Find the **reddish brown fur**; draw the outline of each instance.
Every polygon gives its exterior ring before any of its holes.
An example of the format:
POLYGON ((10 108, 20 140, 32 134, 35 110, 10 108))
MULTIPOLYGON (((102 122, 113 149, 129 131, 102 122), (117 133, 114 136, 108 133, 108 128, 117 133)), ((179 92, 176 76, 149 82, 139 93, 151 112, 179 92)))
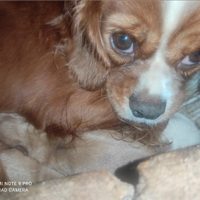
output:
MULTIPOLYGON (((110 71, 109 69, 111 64, 100 37, 100 25, 96 24, 97 18, 101 18, 101 6, 102 2, 86 2, 80 4, 72 11, 75 2, 0 2, 0 12, 2 16, 0 20, 0 26, 5 28, 1 29, 0 41, 1 45, 0 56, 1 73, 0 74, 0 93, 5 95, 0 96, 0 112, 15 112, 24 116, 38 128, 44 130, 50 135, 64 136, 68 134, 73 134, 99 128, 106 128, 113 129, 123 124, 115 115, 107 97, 104 85, 110 71), (70 15, 74 15, 75 25, 70 15), (77 33, 71 38, 74 30, 77 33), (88 91, 84 88, 91 90, 98 89, 95 91, 88 91), (94 52, 94 57, 90 55, 94 52), (94 14, 93 18, 89 17, 94 14)), ((128 80, 125 84, 129 84, 128 80)))
POLYGON ((120 166, 140 158, 156 154, 156 152, 153 147, 148 147, 138 142, 132 140, 132 134, 129 134, 127 129, 123 137, 119 132, 111 130, 99 130, 83 133, 81 138, 75 137, 73 143, 69 142, 70 138, 68 137, 64 139, 58 138, 50 141, 46 133, 35 129, 31 124, 27 123, 26 119, 16 114, 8 114, 0 113, 0 140, 8 145, 0 150, 0 157, 3 166, 0 165, 0 178, 1 182, 8 180, 13 181, 32 181, 33 183, 75 174, 88 171, 104 168, 113 173, 120 166), (110 158, 112 158, 112 162, 110 162, 110 158))
MULTIPOLYGON (((0 2, 0 25, 1 29, 0 40, 0 95, 0 112, 12 112, 17 113, 23 116, 37 128, 47 132, 48 136, 58 136, 63 137, 67 135, 75 135, 89 130, 104 129, 118 129, 127 124, 118 118, 113 110, 107 96, 106 85, 106 81, 110 73, 112 73, 114 63, 120 64, 120 57, 113 56, 112 62, 103 42, 102 28, 99 21, 108 16, 112 5, 104 6, 105 2, 96 2, 84 1, 79 3, 75 6, 76 2, 53 2, 49 2, 0 2), (104 16, 102 10, 105 10, 104 16)), ((130 95, 130 91, 121 89, 119 84, 123 84, 126 88, 130 83, 137 81, 131 78, 123 83, 123 75, 121 80, 116 81, 117 94, 130 95)), ((12 154, 18 156, 23 160, 28 159, 16 151, 12 154)), ((1 181, 7 177, 1 168, 1 181)), ((140 37, 139 35, 141 28, 134 32, 136 37, 140 37)), ((157 29, 155 33, 153 42, 157 43, 157 29)), ((141 36, 140 43, 145 42, 145 36, 141 36)), ((141 134, 136 131, 135 136, 139 138, 141 134)), ((144 131, 145 140, 150 140, 144 131)), ((155 49, 148 48, 147 54, 155 49)), ((114 9, 115 13, 120 8, 117 6, 114 9)))
POLYGON ((1 62, 0 85, 0 93, 3 94, 0 99, 0 112, 17 112, 26 117, 37 127, 46 131, 50 134, 60 135, 73 134, 77 131, 84 131, 89 129, 104 128, 111 128, 119 125, 119 121, 115 116, 109 103, 104 90, 100 90, 93 92, 86 91, 80 88, 76 81, 71 76, 67 67, 64 67, 67 61, 62 57, 59 51, 56 55, 54 46, 60 44, 60 35, 49 25, 44 25, 61 14, 63 2, 23 2, 21 3, 1 2, 1 13, 7 13, 1 18, 0 25, 5 27, 1 32, 1 49, 0 58, 1 62), (32 6, 34 7, 41 9, 33 9, 32 6))
MULTIPOLYGON (((59 2, 0 2, 0 25, 1 29, 0 40, 0 95, 0 112, 13 112, 24 116, 39 129, 46 131, 49 136, 60 136, 73 135, 90 130, 99 129, 115 129, 127 124, 117 117, 116 113, 122 118, 123 112, 119 115, 119 111, 125 105, 124 97, 128 98, 134 93, 135 85, 141 74, 149 68, 148 58, 155 53, 161 38, 162 21, 161 6, 159 1, 149 1, 145 2, 135 1, 124 2, 100 1, 71 1, 59 2), (135 56, 124 56, 117 54, 110 45, 110 33, 120 30, 129 33, 135 40, 136 51, 135 56), (120 20, 114 17, 120 13, 120 20)), ((173 105, 165 112, 161 122, 165 122, 179 107, 183 99, 183 91, 173 99, 173 105)), ((176 83, 178 90, 183 90, 184 86, 181 75, 177 73, 176 83)), ((150 104, 155 101, 154 97, 148 100, 150 104)), ((176 71, 170 70, 176 78, 176 71)), ((169 49, 174 49, 172 44, 169 49)), ((150 96, 145 96, 146 100, 150 96)))
MULTIPOLYGON (((175 66, 186 56, 191 54, 198 50, 199 50, 200 36, 199 38, 200 32, 199 24, 200 22, 200 16, 199 11, 200 7, 199 5, 191 15, 186 15, 189 13, 187 13, 182 17, 186 20, 181 21, 185 23, 180 23, 175 32, 173 33, 169 42, 169 52, 167 57, 167 61, 171 64, 169 65, 175 66)), ((189 69, 185 68, 184 70, 180 70, 180 72, 185 78, 189 78, 190 77, 197 72, 200 68, 200 66, 195 66, 194 68, 190 67, 189 69)))
MULTIPOLYGON (((116 31, 122 29, 134 36, 136 41, 136 46, 140 46, 134 58, 146 59, 154 53, 159 42, 161 34, 161 22, 158 20, 161 15, 159 2, 149 2, 141 3, 137 1, 132 1, 123 3, 123 9, 121 9, 122 2, 89 1, 73 2, 0 2, 0 12, 2 16, 0 19, 0 27, 2 27, 0 37, 0 95, 0 112, 14 112, 24 116, 39 129, 46 131, 50 135, 59 136, 74 135, 80 132, 97 129, 115 129, 126 123, 119 119, 116 115, 116 106, 120 109, 124 96, 129 97, 133 92, 135 84, 142 71, 146 71, 148 64, 143 67, 124 67, 124 63, 131 65, 132 57, 123 57, 114 52, 110 45, 108 36, 111 30, 116 31), (113 16, 118 13, 126 19, 126 14, 132 20, 125 20, 123 25, 118 23, 113 16), (149 17, 145 16, 147 12, 149 17)), ((173 113, 177 109, 179 102, 175 108, 171 109, 169 113, 173 113)), ((168 116, 164 118, 168 120, 168 116)))

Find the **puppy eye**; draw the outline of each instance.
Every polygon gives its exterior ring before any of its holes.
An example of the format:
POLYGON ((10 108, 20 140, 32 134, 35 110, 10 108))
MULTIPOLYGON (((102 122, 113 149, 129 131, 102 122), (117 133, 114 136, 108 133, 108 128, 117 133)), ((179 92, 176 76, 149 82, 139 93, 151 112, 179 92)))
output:
POLYGON ((186 68, 190 68, 189 67, 198 65, 200 62, 200 51, 197 51, 193 53, 189 55, 188 55, 184 58, 183 59, 180 63, 180 67, 186 68))
POLYGON ((111 41, 113 48, 122 53, 124 53, 128 54, 133 53, 134 49, 134 44, 132 39, 129 35, 122 33, 116 33, 112 35, 111 40, 111 41))

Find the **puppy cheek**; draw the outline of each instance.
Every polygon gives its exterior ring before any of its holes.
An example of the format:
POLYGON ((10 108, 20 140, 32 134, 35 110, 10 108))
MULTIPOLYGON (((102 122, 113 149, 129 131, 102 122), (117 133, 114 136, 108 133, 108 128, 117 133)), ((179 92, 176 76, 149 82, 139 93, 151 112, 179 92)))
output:
POLYGON ((109 69, 101 65, 101 63, 98 63, 96 60, 85 48, 82 49, 78 47, 74 50, 69 63, 69 69, 70 73, 75 81, 78 83, 81 88, 92 91, 101 88, 104 84, 106 80, 108 73, 109 73, 109 69))

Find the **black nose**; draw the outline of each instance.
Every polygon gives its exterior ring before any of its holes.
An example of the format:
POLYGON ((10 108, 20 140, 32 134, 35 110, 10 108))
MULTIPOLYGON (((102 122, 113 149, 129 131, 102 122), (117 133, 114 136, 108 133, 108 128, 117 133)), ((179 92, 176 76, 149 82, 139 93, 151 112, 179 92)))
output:
POLYGON ((153 98, 149 97, 146 101, 142 100, 134 94, 132 94, 129 99, 129 103, 130 109, 131 109, 134 116, 138 118, 143 118, 152 120, 157 118, 162 114, 165 112, 166 104, 166 102, 158 98, 153 98))

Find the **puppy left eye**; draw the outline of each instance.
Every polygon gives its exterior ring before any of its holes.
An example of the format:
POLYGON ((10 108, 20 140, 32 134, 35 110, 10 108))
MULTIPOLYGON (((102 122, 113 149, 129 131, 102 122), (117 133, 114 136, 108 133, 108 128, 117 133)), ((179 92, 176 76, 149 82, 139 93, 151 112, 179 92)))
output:
POLYGON ((122 33, 116 33, 112 35, 111 40, 112 45, 114 49, 115 49, 119 52, 129 54, 133 53, 134 49, 134 44, 132 39, 129 35, 122 33))
POLYGON ((199 64, 200 62, 200 51, 197 51, 191 54, 186 56, 180 63, 181 65, 186 67, 195 66, 199 64))

